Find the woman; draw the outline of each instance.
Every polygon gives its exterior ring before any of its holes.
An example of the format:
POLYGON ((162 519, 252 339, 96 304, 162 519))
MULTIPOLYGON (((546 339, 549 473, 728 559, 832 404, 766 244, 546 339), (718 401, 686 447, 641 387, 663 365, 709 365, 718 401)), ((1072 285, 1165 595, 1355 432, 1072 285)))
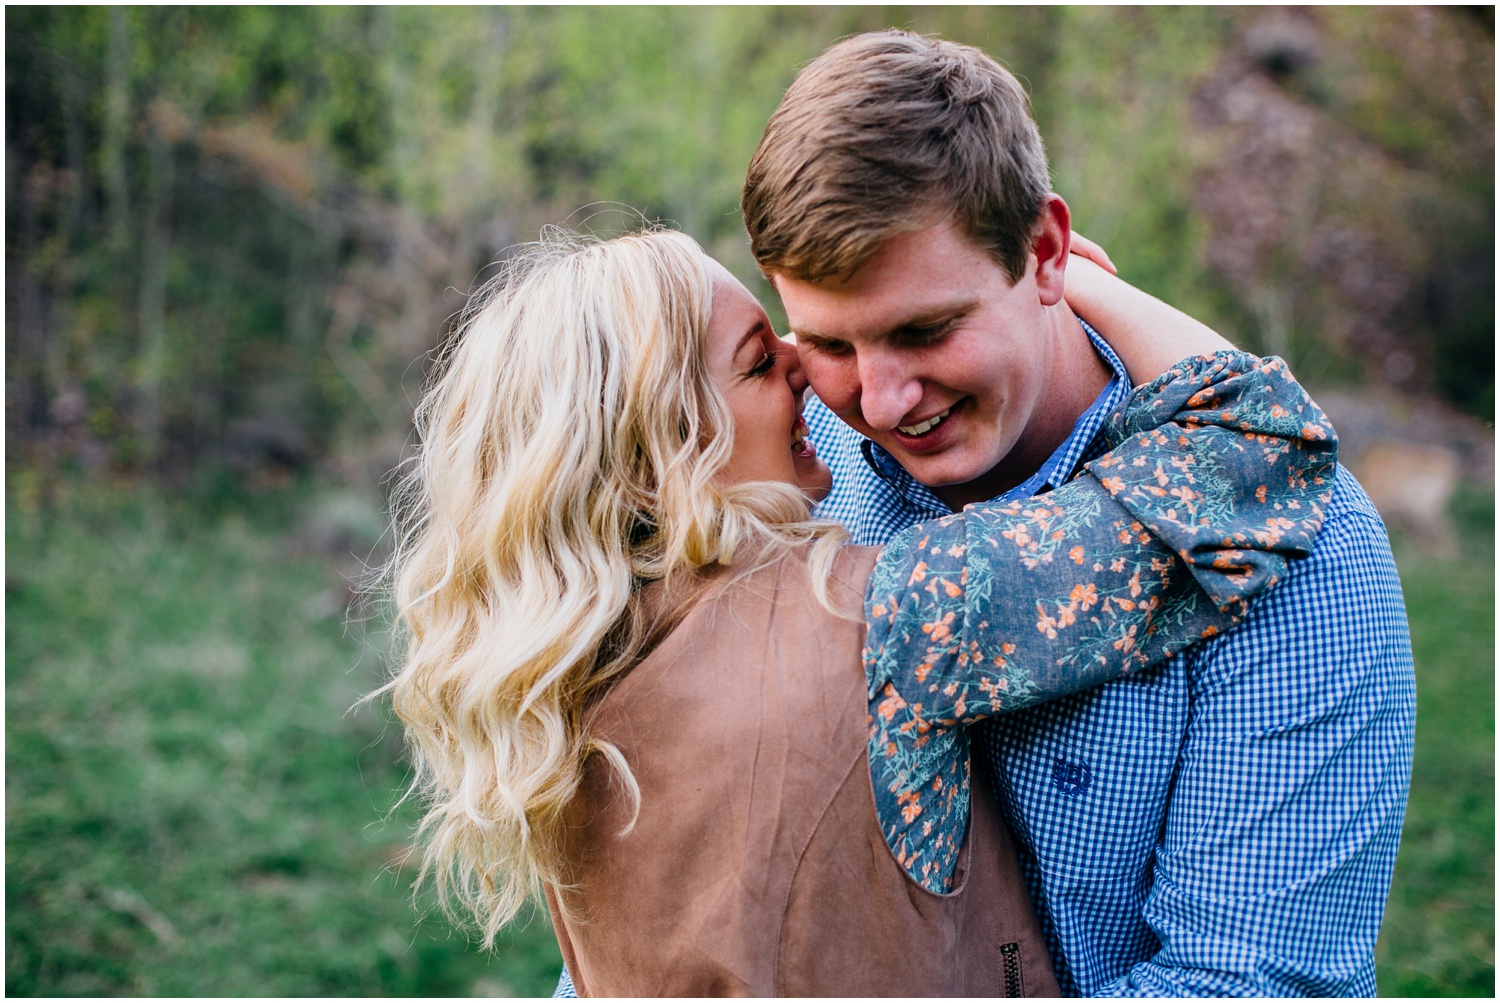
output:
POLYGON ((1233 354, 1181 366, 1138 394, 1114 424, 1116 448, 1081 479, 1033 504, 983 507, 913 530, 882 551, 841 546, 837 528, 808 521, 808 500, 829 486, 799 413, 806 380, 751 296, 684 235, 660 231, 590 245, 553 233, 474 304, 419 411, 422 456, 406 487, 407 523, 394 567, 399 608, 410 637, 403 667, 389 687, 418 759, 429 875, 473 911, 490 939, 539 884, 545 890, 565 959, 583 995, 1056 994, 1049 966, 1006 834, 988 794, 972 798, 964 727, 983 717, 1111 678, 1233 623, 1248 597, 1274 580, 1286 555, 1306 552, 1317 529, 1316 474, 1332 464, 1331 438, 1314 407, 1278 367, 1233 354), (1233 510, 1286 503, 1307 516, 1266 532, 1233 510))

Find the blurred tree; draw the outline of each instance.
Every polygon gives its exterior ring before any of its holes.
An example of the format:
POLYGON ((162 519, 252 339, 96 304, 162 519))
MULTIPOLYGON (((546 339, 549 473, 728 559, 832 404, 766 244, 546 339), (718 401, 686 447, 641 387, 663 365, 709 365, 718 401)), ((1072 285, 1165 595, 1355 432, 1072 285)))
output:
POLYGON ((767 117, 797 68, 843 34, 897 24, 982 46, 1007 63, 1030 86, 1056 177, 1081 229, 1112 247, 1131 279, 1263 349, 1286 353, 1315 381, 1364 362, 1363 378, 1434 389, 1482 416, 1493 413, 1493 25, 1449 11, 994 8, 518 8, 16 7, 7 9, 7 431, 13 464, 150 473, 181 484, 216 466, 271 479, 309 467, 366 483, 397 460, 428 353, 466 292, 506 248, 551 221, 610 231, 661 218, 685 229, 756 287, 736 208, 742 172, 767 117))

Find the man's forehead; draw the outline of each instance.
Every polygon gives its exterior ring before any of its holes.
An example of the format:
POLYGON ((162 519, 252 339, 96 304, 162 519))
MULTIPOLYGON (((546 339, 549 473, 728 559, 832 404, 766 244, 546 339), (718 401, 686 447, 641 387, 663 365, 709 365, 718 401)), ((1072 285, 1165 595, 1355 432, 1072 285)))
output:
POLYGON ((789 280, 776 286, 793 333, 812 339, 860 340, 883 337, 908 328, 932 326, 962 315, 979 307, 982 299, 969 284, 955 283, 950 286, 925 285, 915 289, 894 289, 831 287, 826 284, 789 280))

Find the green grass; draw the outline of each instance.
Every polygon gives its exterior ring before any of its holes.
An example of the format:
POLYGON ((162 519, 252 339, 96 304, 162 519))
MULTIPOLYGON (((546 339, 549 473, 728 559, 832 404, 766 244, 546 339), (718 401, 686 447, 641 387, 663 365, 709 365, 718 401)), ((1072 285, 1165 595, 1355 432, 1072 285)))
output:
POLYGON ((547 995, 560 960, 545 916, 510 937, 487 959, 437 917, 420 920, 408 893, 412 874, 397 865, 410 834, 410 812, 384 817, 403 781, 397 733, 375 708, 348 709, 378 678, 377 654, 345 636, 343 582, 323 559, 290 555, 287 530, 232 516, 201 522, 190 513, 134 502, 69 504, 67 514, 46 519, 11 507, 7 517, 7 771, 6 992, 11 995, 547 995))
POLYGON ((1377 954, 1377 973, 1382 996, 1454 995, 1488 997, 1494 995, 1494 756, 1495 634, 1494 493, 1472 492, 1459 497, 1454 509, 1461 531, 1460 557, 1427 556, 1398 538, 1397 555, 1411 624, 1418 691, 1417 737, 1411 791, 1396 872, 1377 954))
MULTIPOLYGON (((212 517, 131 495, 65 497, 48 516, 11 502, 6 527, 7 761, 6 990, 10 995, 546 995, 560 960, 545 916, 512 933, 487 957, 409 896, 411 872, 398 864, 410 836, 411 812, 387 813, 404 779, 397 731, 376 708, 349 709, 380 677, 378 652, 343 623, 344 583, 329 558, 296 552, 304 523, 294 497, 261 498, 251 519, 231 505, 212 517)), ((1416 765, 1402 848, 1378 953, 1380 988, 1385 995, 1492 995, 1493 985, 1494 495, 1461 498, 1462 557, 1444 560, 1397 543, 1416 651, 1419 697, 1416 765)))

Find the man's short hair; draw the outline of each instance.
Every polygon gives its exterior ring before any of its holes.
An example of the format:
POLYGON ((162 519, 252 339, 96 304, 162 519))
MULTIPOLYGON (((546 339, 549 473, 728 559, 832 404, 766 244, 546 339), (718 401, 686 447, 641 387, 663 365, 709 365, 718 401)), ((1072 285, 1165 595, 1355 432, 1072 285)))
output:
POLYGON ((814 282, 851 276, 886 239, 951 220, 995 259, 1014 283, 1024 275, 1033 232, 1050 189, 1047 159, 1025 92, 1013 75, 977 48, 894 30, 857 35, 836 44, 800 72, 770 119, 749 167, 740 205, 755 257, 762 271, 814 282))

